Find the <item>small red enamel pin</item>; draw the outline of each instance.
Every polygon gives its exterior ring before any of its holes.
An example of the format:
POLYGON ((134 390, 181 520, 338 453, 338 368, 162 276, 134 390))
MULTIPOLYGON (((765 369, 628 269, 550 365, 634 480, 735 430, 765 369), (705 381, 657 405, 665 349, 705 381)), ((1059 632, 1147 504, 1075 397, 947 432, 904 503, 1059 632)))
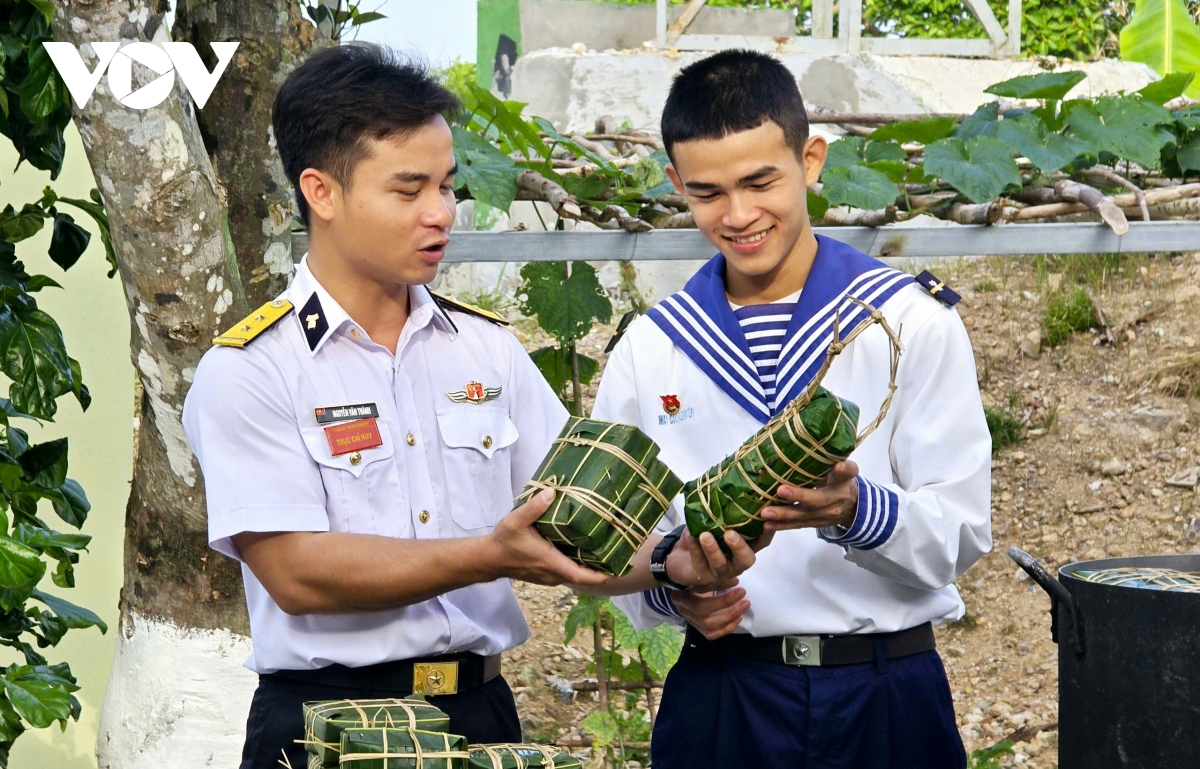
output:
POLYGON ((670 415, 675 415, 680 411, 681 405, 678 395, 672 395, 660 395, 664 412, 670 415))

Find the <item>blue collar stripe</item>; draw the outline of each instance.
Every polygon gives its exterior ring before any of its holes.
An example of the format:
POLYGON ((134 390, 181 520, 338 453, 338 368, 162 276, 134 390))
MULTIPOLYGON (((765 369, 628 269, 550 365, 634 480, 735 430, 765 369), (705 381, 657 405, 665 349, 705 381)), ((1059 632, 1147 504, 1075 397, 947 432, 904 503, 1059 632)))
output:
MULTIPOLYGON (((744 344, 740 346, 723 331, 720 327, 716 325, 705 311, 685 289, 667 300, 686 303, 679 305, 679 309, 688 312, 703 332, 705 325, 719 341, 723 342, 726 350, 738 359, 736 363, 741 365, 747 381, 756 387, 758 382, 755 365, 748 353, 748 346, 744 344)), ((744 335, 739 322, 736 327, 744 342, 744 335)))
MULTIPOLYGON (((819 342, 808 354, 806 359, 798 366, 788 366, 789 371, 793 368, 797 369, 778 390, 777 409, 787 403, 806 386, 819 368, 824 358, 829 345, 833 341, 832 326, 832 316, 818 333, 813 335, 813 339, 819 342)), ((912 277, 904 273, 889 270, 890 274, 881 285, 874 284, 852 295, 878 309, 898 291, 913 281, 912 277)), ((870 313, 847 300, 839 310, 839 334, 846 335, 869 317, 870 313)), ((800 356, 796 353, 788 363, 798 360, 800 356)), ((777 375, 777 383, 783 380, 784 375, 777 375)))
POLYGON ((820 336, 818 331, 831 323, 834 312, 843 312, 846 307, 852 304, 845 300, 845 294, 860 297, 866 292, 871 290, 877 283, 889 276, 895 276, 900 274, 889 268, 881 268, 863 274, 847 287, 845 291, 834 298, 793 333, 789 333, 789 338, 781 351, 778 377, 785 378, 796 362, 806 354, 805 349, 819 341, 820 336))
MULTIPOLYGON (((647 312, 650 317, 681 351, 734 401, 759 421, 765 422, 770 414, 759 386, 756 392, 751 392, 730 373, 729 364, 721 365, 707 346, 700 344, 678 316, 677 304, 669 308, 666 300, 647 312)), ((721 357, 732 363, 727 354, 721 357)))
POLYGON ((707 316, 701 309, 694 309, 683 302, 688 298, 685 293, 682 292, 666 299, 659 308, 667 316, 680 325, 682 331, 689 334, 693 342, 724 361, 724 368, 732 378, 741 380, 742 385, 755 391, 760 390, 754 365, 745 354, 731 343, 729 339, 718 329, 710 324, 706 324, 707 316))

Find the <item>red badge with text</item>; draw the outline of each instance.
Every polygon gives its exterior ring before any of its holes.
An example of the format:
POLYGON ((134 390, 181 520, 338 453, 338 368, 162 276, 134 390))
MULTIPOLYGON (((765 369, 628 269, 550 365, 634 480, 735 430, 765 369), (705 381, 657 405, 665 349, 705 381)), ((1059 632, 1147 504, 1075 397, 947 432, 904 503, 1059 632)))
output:
POLYGON ((681 405, 678 395, 660 395, 664 412, 670 415, 675 415, 680 411, 681 405))
POLYGON ((337 456, 348 453, 377 447, 382 445, 383 441, 375 418, 367 418, 326 427, 325 431, 332 455, 337 456))

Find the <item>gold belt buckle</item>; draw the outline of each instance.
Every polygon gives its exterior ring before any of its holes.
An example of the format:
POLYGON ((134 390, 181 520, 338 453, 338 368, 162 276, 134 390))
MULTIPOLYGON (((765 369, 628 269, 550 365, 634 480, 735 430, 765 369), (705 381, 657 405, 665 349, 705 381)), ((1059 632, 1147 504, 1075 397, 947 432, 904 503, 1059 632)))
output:
POLYGON ((412 689, 414 694, 435 695, 441 695, 456 694, 458 690, 458 661, 434 663, 415 663, 413 667, 413 684, 412 689))

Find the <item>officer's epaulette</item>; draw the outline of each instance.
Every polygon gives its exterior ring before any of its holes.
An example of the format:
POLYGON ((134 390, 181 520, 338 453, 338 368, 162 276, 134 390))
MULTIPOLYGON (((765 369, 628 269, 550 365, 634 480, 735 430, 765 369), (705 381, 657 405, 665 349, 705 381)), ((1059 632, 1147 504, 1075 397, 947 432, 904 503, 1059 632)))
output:
POLYGON ((244 347, 292 311, 293 306, 289 301, 280 299, 268 302, 242 320, 229 330, 213 339, 213 345, 226 346, 240 348, 244 347))
POLYGON ((624 314, 618 324, 617 328, 604 349, 604 353, 611 353, 623 336, 629 326, 639 313, 636 307, 624 314))
POLYGON ((923 271, 915 278, 916 282, 932 296, 947 306, 952 307, 961 301, 961 296, 956 292, 948 287, 945 283, 928 271, 923 271))
POLYGON ((452 310, 476 316, 498 325, 505 326, 510 325, 509 321, 503 317, 495 313, 459 300, 450 298, 434 292, 430 290, 431 295, 437 304, 445 310, 452 310))

